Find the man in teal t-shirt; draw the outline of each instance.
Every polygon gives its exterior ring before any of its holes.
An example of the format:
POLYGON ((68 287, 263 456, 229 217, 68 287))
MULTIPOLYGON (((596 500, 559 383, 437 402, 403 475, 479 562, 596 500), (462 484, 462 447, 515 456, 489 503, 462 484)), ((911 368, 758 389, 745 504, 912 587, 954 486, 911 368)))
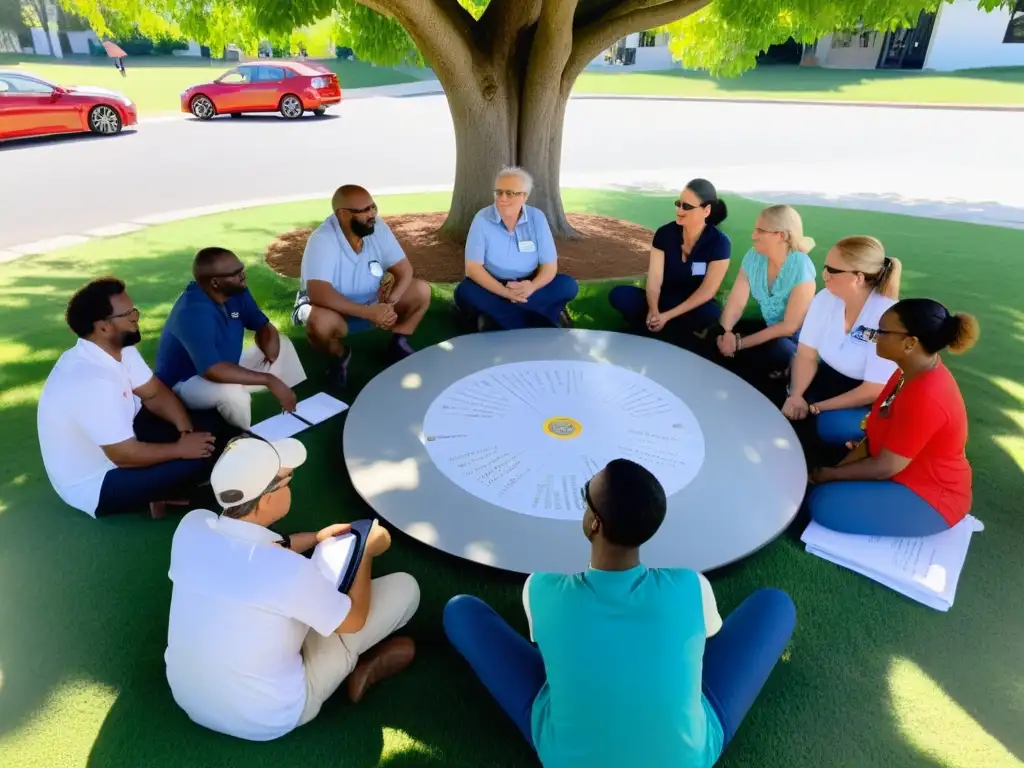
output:
POLYGON ((578 574, 536 573, 528 578, 522 595, 534 645, 517 633, 485 603, 468 595, 455 596, 444 609, 444 626, 449 638, 549 768, 604 768, 642 766, 646 768, 702 768, 715 763, 763 686, 795 628, 795 607, 785 592, 763 588, 749 597, 722 623, 710 584, 702 575, 687 569, 652 569, 640 563, 640 546, 655 536, 666 514, 666 497, 661 484, 647 469, 627 459, 615 459, 599 472, 580 490, 585 504, 583 530, 591 544, 590 568, 578 574))

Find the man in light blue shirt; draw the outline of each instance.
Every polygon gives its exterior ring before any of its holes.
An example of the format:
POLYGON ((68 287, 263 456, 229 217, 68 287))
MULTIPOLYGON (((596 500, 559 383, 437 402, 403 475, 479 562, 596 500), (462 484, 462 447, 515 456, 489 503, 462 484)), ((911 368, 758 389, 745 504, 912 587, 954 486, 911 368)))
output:
POLYGON ((519 168, 507 167, 500 172, 495 183, 495 204, 479 211, 474 218, 467 239, 465 253, 466 278, 456 287, 455 301, 463 316, 482 329, 490 323, 504 329, 569 325, 565 306, 578 294, 578 284, 571 276, 558 273, 556 247, 547 219, 539 209, 526 204, 533 184, 531 175, 519 168))
POLYGON ((305 326, 310 345, 330 356, 329 377, 332 388, 346 387, 351 350, 342 341, 349 335, 375 326, 392 331, 389 353, 392 360, 403 359, 414 352, 408 341, 425 314, 430 303, 430 285, 414 277, 413 269, 402 248, 384 220, 377 218, 377 205, 366 189, 353 185, 344 185, 332 197, 332 214, 310 236, 303 255, 300 273, 300 288, 293 313, 293 323, 305 326))
POLYGON ((578 574, 535 573, 528 578, 522 595, 534 645, 511 629, 495 611, 474 596, 458 595, 446 606, 443 619, 447 636, 536 751, 545 768, 622 768, 707 768, 716 762, 762 688, 793 633, 796 617, 792 600, 778 589, 761 589, 750 596, 722 623, 709 582, 700 574, 684 568, 652 569, 640 563, 640 546, 654 536, 665 517, 666 495, 656 476, 635 462, 616 458, 582 488, 584 533, 591 542, 591 567, 578 574))

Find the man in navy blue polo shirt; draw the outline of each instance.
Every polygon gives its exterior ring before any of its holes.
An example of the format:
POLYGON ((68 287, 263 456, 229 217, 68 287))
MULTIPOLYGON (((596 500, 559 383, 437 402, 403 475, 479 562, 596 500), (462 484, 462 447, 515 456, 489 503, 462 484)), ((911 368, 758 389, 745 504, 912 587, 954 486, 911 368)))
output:
POLYGON ((156 359, 156 375, 190 407, 199 409, 216 408, 225 420, 237 427, 247 430, 251 425, 251 392, 270 389, 285 411, 294 411, 297 400, 291 388, 305 380, 306 376, 291 341, 280 334, 258 306, 247 288, 245 267, 233 252, 217 246, 199 250, 193 262, 193 279, 178 298, 169 314, 159 342, 156 359), (255 345, 243 352, 244 335, 247 330, 255 332, 255 345))

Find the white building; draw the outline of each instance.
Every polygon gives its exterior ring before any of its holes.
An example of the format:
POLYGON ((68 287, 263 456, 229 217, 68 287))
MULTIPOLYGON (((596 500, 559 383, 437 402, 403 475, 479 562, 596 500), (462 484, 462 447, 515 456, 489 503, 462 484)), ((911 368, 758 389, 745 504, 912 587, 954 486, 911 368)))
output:
POLYGON ((1018 0, 1011 10, 1004 9, 988 12, 978 9, 976 0, 955 0, 951 3, 943 3, 935 14, 922 12, 915 27, 884 33, 869 30, 833 34, 820 39, 811 53, 820 66, 831 68, 873 69, 920 69, 938 71, 1007 66, 1024 66, 1024 0, 1018 0))

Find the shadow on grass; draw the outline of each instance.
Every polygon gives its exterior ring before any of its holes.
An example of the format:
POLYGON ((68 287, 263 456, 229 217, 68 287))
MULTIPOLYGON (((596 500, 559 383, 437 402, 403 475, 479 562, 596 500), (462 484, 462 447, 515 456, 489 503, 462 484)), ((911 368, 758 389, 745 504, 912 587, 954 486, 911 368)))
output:
MULTIPOLYGON (((185 280, 200 230, 243 255, 249 267, 249 285, 269 315, 291 334, 310 376, 298 396, 319 391, 324 381, 322 362, 286 322, 297 281, 278 277, 262 266, 262 249, 277 232, 310 222, 312 208, 296 205, 285 216, 270 209, 161 227, 88 251, 73 249, 9 264, 0 271, 0 448, 6 458, 0 474, 0 702, 0 741, 40 727, 57 750, 76 720, 51 722, 45 717, 73 685, 113 692, 90 703, 105 714, 94 738, 87 734, 91 766, 186 765, 251 766, 291 764, 297 751, 308 766, 535 765, 529 748, 446 642, 439 622, 443 604, 461 591, 485 598, 521 632, 527 629, 521 606, 522 579, 451 558, 398 533, 380 571, 406 570, 419 578, 423 602, 407 631, 419 644, 418 660, 406 674, 380 685, 357 707, 336 696, 315 721, 278 742, 251 745, 193 726, 169 696, 163 665, 170 587, 167 575, 170 540, 180 515, 154 522, 141 515, 95 521, 60 504, 46 480, 34 431, 37 392, 58 354, 75 341, 61 320, 67 297, 91 276, 112 272, 127 280, 134 302, 143 309, 143 356, 152 361, 161 322, 185 280)), ((812 256, 820 263, 828 243, 853 232, 876 233, 905 263, 904 295, 929 295, 979 316, 985 336, 970 356, 948 359, 967 398, 972 430, 969 452, 975 469, 975 513, 987 527, 974 541, 955 606, 947 615, 925 609, 855 574, 806 555, 798 543, 785 536, 741 563, 711 575, 724 614, 758 586, 777 586, 792 594, 800 615, 793 644, 719 765, 816 766, 825 752, 830 766, 1008 765, 1024 757, 1020 695, 1019 638, 1024 632, 1024 576, 1019 568, 1021 456, 1011 454, 1024 404, 1024 318, 1013 281, 996 279, 1006 272, 1006 259, 1024 250, 1024 232, 810 207, 801 209, 807 231, 822 243, 812 256), (949 698, 916 695, 893 669, 902 658, 949 698)), ((302 435, 311 456, 294 481, 293 512, 279 526, 286 533, 373 514, 353 491, 340 454, 344 415, 302 435)), ((652 228, 671 218, 671 197, 566 191, 566 209, 623 217, 652 228)), ((355 338, 350 389, 343 397, 349 403, 378 370, 387 335, 375 331, 355 338)), ((579 327, 618 327, 605 297, 611 283, 586 283, 572 309, 579 327)), ((436 286, 433 306, 414 341, 426 347, 455 333, 447 307, 452 286, 436 286)), ((729 196, 731 215, 724 226, 739 257, 760 205, 729 196)), ((276 410, 272 397, 258 394, 254 402, 256 420, 276 410)))

